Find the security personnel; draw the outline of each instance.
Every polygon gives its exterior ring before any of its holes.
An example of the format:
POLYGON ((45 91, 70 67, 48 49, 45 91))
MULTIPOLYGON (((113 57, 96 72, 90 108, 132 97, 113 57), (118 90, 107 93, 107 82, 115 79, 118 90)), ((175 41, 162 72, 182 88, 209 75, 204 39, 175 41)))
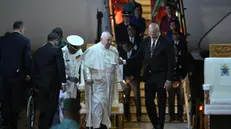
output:
MULTIPOLYGON (((80 58, 83 53, 82 49, 79 47, 82 46, 84 43, 84 41, 80 36, 76 35, 71 35, 67 37, 67 41, 68 41, 67 45, 62 48, 64 61, 65 63, 65 67, 66 75, 67 79, 66 90, 63 96, 64 97, 63 99, 60 94, 60 98, 60 103, 62 103, 62 100, 69 98, 76 99, 80 99, 80 98, 76 96, 79 96, 78 92, 79 76, 80 78, 79 71, 81 63, 81 58, 80 58)), ((62 112, 61 115, 61 121, 62 119, 62 112)), ((62 93, 63 92, 59 93, 62 94, 62 93)))
POLYGON ((175 55, 176 65, 174 75, 174 81, 171 88, 169 89, 168 93, 169 95, 168 100, 169 104, 169 108, 170 122, 176 120, 183 122, 183 104, 184 100, 183 89, 181 82, 181 80, 185 78, 187 73, 187 45, 183 37, 181 37, 181 33, 179 32, 174 32, 172 35, 175 51, 175 55), (177 118, 175 115, 175 96, 177 96, 177 118))
POLYGON ((63 31, 60 27, 56 27, 56 28, 52 30, 52 32, 58 34, 59 38, 59 40, 58 47, 62 48, 67 44, 64 40, 63 42, 63 31))
POLYGON ((131 19, 131 12, 127 11, 124 11, 123 14, 123 22, 115 26, 115 32, 116 42, 118 46, 119 47, 117 47, 120 54, 125 53, 122 47, 122 45, 127 43, 129 42, 129 38, 127 30, 128 26, 132 23, 130 23, 131 19))

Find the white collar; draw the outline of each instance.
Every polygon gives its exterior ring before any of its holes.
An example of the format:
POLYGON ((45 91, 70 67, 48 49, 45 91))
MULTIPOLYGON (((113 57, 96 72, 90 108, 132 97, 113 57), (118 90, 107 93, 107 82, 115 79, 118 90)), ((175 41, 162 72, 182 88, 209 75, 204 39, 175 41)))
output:
POLYGON ((100 46, 104 49, 106 50, 106 49, 102 42, 99 42, 100 46))
POLYGON ((124 23, 126 26, 130 24, 131 23, 125 23, 124 21, 124 23))
POLYGON ((177 45, 179 44, 179 40, 175 41, 174 40, 174 44, 178 44, 177 45))
POLYGON ((131 57, 132 52, 132 48, 131 50, 127 52, 127 57, 131 57))

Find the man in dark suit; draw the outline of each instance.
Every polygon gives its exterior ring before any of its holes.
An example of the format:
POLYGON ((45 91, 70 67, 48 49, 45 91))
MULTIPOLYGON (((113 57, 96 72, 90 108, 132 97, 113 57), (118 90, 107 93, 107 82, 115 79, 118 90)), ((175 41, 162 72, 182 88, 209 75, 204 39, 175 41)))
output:
POLYGON ((2 85, 0 89, 1 93, 2 108, 3 112, 4 126, 7 126, 12 129, 17 129, 17 122, 19 111, 20 111, 21 103, 22 90, 23 88, 21 84, 24 79, 28 81, 30 80, 30 71, 31 51, 30 40, 23 36, 24 30, 24 25, 22 21, 16 21, 13 25, 13 33, 10 34, 2 37, 0 41, 0 76, 2 81, 2 85))
POLYGON ((175 116, 175 94, 177 97, 177 120, 183 122, 183 118, 182 120, 183 114, 183 96, 183 89, 181 84, 181 80, 185 78, 187 73, 187 45, 184 39, 184 38, 181 37, 180 32, 173 32, 173 35, 172 35, 175 51, 175 56, 176 64, 174 76, 174 81, 172 86, 168 92, 169 96, 168 99, 169 105, 169 109, 170 121, 174 121, 176 119, 175 116))
POLYGON ((59 37, 56 33, 50 33, 48 36, 48 42, 41 47, 34 53, 33 57, 33 61, 32 78, 34 84, 38 89, 39 90, 38 95, 38 106, 40 111, 39 124, 39 129, 49 129, 52 123, 52 121, 58 105, 59 92, 62 87, 63 92, 65 89, 66 78, 65 75, 65 68, 64 61, 61 49, 57 46, 59 37))
POLYGON ((145 38, 141 44, 141 46, 139 50, 135 56, 134 57, 127 60, 118 60, 121 61, 119 62, 124 64, 131 65, 138 61, 139 59, 139 62, 143 62, 144 66, 144 75, 143 75, 145 83, 145 101, 148 115, 155 129, 164 129, 165 116, 166 102, 166 89, 170 88, 173 77, 175 65, 175 61, 174 50, 173 44, 169 41, 163 36, 161 36, 159 26, 155 23, 151 23, 149 26, 148 30, 149 34, 149 37, 145 38), (159 119, 157 116, 156 105, 155 107, 154 99, 157 92, 158 98, 158 103, 159 119))
POLYGON ((136 26, 132 24, 130 24, 127 29, 129 41, 131 43, 134 50, 138 50, 140 48, 140 44, 142 41, 141 37, 138 35, 136 26))
POLYGON ((63 30, 59 27, 57 27, 52 30, 53 33, 57 33, 59 37, 59 40, 58 47, 62 48, 67 44, 63 39, 63 30))
POLYGON ((130 12, 126 11, 128 12, 123 12, 123 22, 115 26, 115 32, 116 44, 119 46, 117 47, 119 52, 120 53, 124 52, 122 48, 122 44, 124 44, 128 42, 129 40, 128 41, 128 36, 127 29, 130 24, 131 18, 131 12, 130 12))
MULTIPOLYGON (((125 96, 124 101, 124 106, 125 116, 127 120, 130 120, 130 94, 132 88, 134 95, 134 101, 136 105, 136 109, 137 121, 141 121, 141 108, 140 91, 140 74, 141 64, 143 63, 137 62, 134 64, 124 65, 123 70, 123 77, 126 83, 127 84, 123 86, 125 96)), ((125 52, 126 53, 121 56, 124 59, 128 59, 133 56, 137 53, 137 49, 134 49, 134 47, 132 43, 130 42, 126 44, 123 44, 123 46, 122 46, 125 52)))

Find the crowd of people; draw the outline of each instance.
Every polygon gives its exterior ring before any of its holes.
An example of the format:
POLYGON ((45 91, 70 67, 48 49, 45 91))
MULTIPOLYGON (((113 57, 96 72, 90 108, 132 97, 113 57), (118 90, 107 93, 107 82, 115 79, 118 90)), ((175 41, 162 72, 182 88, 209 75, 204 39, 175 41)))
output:
POLYGON ((1 129, 17 129, 18 127, 19 114, 25 106, 25 103, 23 102, 24 96, 27 96, 24 90, 29 87, 38 89, 38 95, 36 95, 37 102, 36 105, 36 109, 39 109, 39 123, 38 127, 42 129, 48 129, 53 125, 57 125, 52 128, 79 128, 78 122, 79 120, 80 101, 78 95, 78 91, 76 86, 78 82, 78 74, 80 63, 76 62, 77 58, 75 58, 83 53, 79 46, 81 46, 84 42, 82 38, 76 35, 72 35, 67 38, 68 43, 63 41, 63 32, 61 28, 55 28, 47 37, 47 42, 43 45, 34 53, 32 59, 30 40, 24 36, 24 23, 21 21, 16 21, 13 25, 13 32, 7 32, 4 36, 0 37, 0 75, 0 116, 1 120, 0 125, 1 129), (59 95, 63 92, 65 100, 64 98, 60 104, 64 104, 62 110, 58 110, 59 95), (58 113, 60 117, 55 120, 55 113, 58 113), (70 64, 66 60, 70 60, 74 64, 70 64), (62 124, 58 124, 62 121, 62 124))
POLYGON ((37 97, 38 102, 37 107, 39 111, 39 118, 38 129, 76 129, 80 128, 79 121, 80 100, 79 89, 85 89, 86 105, 88 113, 86 115, 86 128, 103 129, 111 128, 111 123, 110 119, 111 109, 118 88, 115 87, 115 83, 123 83, 124 97, 124 110, 126 119, 130 121, 130 109, 129 104, 131 89, 134 92, 137 115, 137 121, 141 121, 140 81, 145 82, 145 102, 148 115, 155 129, 164 129, 166 103, 167 101, 167 91, 169 96, 168 98, 170 121, 178 120, 183 122, 183 93, 181 84, 181 80, 185 78, 187 71, 187 47, 184 35, 181 33, 178 19, 173 12, 170 5, 163 6, 165 10, 165 15, 163 15, 159 23, 151 23, 148 27, 148 36, 145 36, 146 22, 142 15, 142 5, 132 0, 124 5, 123 16, 123 22, 115 25, 115 35, 117 47, 111 46, 112 42, 112 35, 108 32, 102 32, 100 42, 94 45, 83 52, 81 48, 85 41, 78 35, 71 35, 66 38, 67 42, 63 41, 63 32, 61 28, 55 28, 47 35, 47 42, 37 49, 32 57, 31 50, 30 40, 24 36, 24 25, 22 21, 16 21, 13 25, 13 32, 7 32, 4 36, 0 37, 0 125, 5 129, 17 129, 17 123, 22 106, 20 99, 24 84, 29 84, 39 90, 37 97), (178 105, 178 113, 176 117, 175 113, 175 95, 177 95, 178 105), (154 101, 156 94, 158 98, 158 116, 154 101), (119 65, 123 65, 123 77, 120 77, 120 69, 119 65))

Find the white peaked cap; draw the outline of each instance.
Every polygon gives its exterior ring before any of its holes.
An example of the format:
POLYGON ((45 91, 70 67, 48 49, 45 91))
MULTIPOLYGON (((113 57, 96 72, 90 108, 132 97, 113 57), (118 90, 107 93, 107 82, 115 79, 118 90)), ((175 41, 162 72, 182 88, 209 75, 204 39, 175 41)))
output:
POLYGON ((84 44, 84 42, 83 38, 77 35, 71 35, 67 37, 67 42, 74 46, 80 46, 84 44))

